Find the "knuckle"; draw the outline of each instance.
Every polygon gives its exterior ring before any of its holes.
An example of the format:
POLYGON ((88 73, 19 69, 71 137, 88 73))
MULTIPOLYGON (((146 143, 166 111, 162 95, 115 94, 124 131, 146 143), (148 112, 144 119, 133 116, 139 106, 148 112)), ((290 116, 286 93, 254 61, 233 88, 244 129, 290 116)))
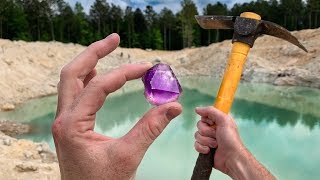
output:
POLYGON ((97 48, 96 48, 99 44, 99 42, 97 41, 92 43, 87 47, 87 50, 91 52, 95 52, 97 48))
POLYGON ((103 82, 99 79, 101 78, 94 77, 96 78, 92 78, 89 83, 90 85, 91 86, 95 86, 93 87, 98 86, 103 82))
POLYGON ((120 65, 122 66, 118 68, 113 71, 113 74, 116 75, 119 80, 119 82, 125 82, 126 80, 126 75, 125 77, 126 69, 128 69, 124 67, 127 65, 120 65))
POLYGON ((58 91, 61 87, 61 83, 63 82, 59 81, 57 84, 57 89, 58 91))
POLYGON ((97 56, 98 60, 99 59, 103 57, 103 52, 104 51, 100 50, 104 48, 98 48, 102 45, 100 41, 97 41, 89 45, 87 49, 89 52, 90 53, 97 56))
POLYGON ((152 139, 155 140, 157 136, 158 137, 161 133, 162 131, 161 124, 159 122, 155 121, 150 121, 149 126, 150 134, 152 139))
POLYGON ((122 64, 119 68, 119 69, 124 70, 129 68, 133 65, 127 64, 122 64))
POLYGON ((200 129, 201 127, 201 121, 198 121, 197 124, 197 128, 200 129))
POLYGON ((216 109, 212 106, 208 106, 207 108, 209 109, 207 110, 211 112, 215 110, 216 109))
POLYGON ((52 134, 55 139, 61 139, 62 133, 62 117, 58 117, 54 122, 52 126, 52 134))
POLYGON ((194 144, 194 148, 199 152, 201 148, 200 147, 198 143, 196 141, 194 144))
POLYGON ((67 77, 71 75, 71 70, 70 65, 66 65, 61 69, 60 73, 60 77, 62 78, 67 77))
POLYGON ((213 148, 216 148, 218 146, 217 141, 213 141, 213 148))
POLYGON ((196 133, 195 131, 194 138, 197 139, 198 134, 198 130, 196 133))
POLYGON ((208 130, 204 128, 199 128, 199 131, 197 132, 201 133, 199 134, 204 136, 208 134, 208 130))

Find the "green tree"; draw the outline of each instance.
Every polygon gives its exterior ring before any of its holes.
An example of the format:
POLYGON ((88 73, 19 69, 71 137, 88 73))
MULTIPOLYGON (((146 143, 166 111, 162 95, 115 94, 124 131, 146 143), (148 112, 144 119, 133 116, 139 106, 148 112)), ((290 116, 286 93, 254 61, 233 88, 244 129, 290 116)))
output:
POLYGON ((307 4, 308 20, 309 28, 316 28, 320 26, 318 21, 320 13, 320 1, 318 0, 307 0, 307 4), (313 22, 312 20, 313 18, 313 22))
POLYGON ((163 42, 161 32, 159 29, 160 28, 159 23, 159 16, 154 10, 152 6, 148 5, 144 11, 145 13, 145 18, 147 31, 145 36, 144 37, 145 46, 146 48, 157 49, 162 49, 163 42))
POLYGON ((59 0, 57 4, 57 9, 58 13, 55 18, 54 21, 56 29, 55 32, 59 35, 57 36, 56 36, 59 41, 66 42, 77 42, 77 38, 73 33, 74 26, 75 22, 74 23, 75 18, 74 17, 74 13, 70 5, 62 0, 59 0))
POLYGON ((280 0, 280 5, 283 13, 284 11, 284 26, 290 30, 296 30, 297 28, 298 23, 298 19, 302 16, 304 7, 303 4, 302 0, 280 0))
MULTIPOLYGON (((223 4, 219 2, 215 3, 217 4, 211 5, 213 4, 208 4, 203 10, 205 15, 226 15, 228 14, 228 10, 226 4, 223 4)), ((208 44, 211 44, 212 42, 211 35, 213 31, 215 31, 215 37, 214 42, 219 42, 220 40, 220 34, 218 28, 217 30, 208 30, 208 44)))
POLYGON ((120 27, 123 20, 123 12, 120 6, 115 6, 117 5, 112 4, 111 9, 109 15, 110 13, 111 27, 111 31, 113 32, 117 32, 119 35, 120 31, 120 27))
POLYGON ((160 23, 163 30, 163 41, 164 41, 163 45, 163 49, 167 50, 167 49, 171 50, 172 42, 171 43, 171 38, 172 30, 175 24, 176 20, 176 18, 171 10, 165 7, 165 8, 162 9, 160 13, 160 23))
POLYGON ((44 10, 44 15, 45 13, 49 21, 50 27, 51 36, 51 40, 55 40, 54 23, 53 24, 54 14, 54 10, 57 4, 57 0, 46 0, 47 4, 46 8, 44 10))
POLYGON ((198 26, 194 26, 197 24, 195 19, 194 16, 198 14, 196 5, 195 4, 192 0, 182 0, 181 3, 182 9, 180 13, 179 12, 181 23, 182 21, 182 27, 183 43, 183 47, 190 47, 194 45, 195 35, 198 36, 199 27, 198 26))
POLYGON ((134 14, 132 10, 132 7, 128 6, 129 7, 126 7, 124 18, 124 26, 123 33, 122 33, 124 38, 125 37, 123 41, 120 42, 126 47, 132 47, 133 42, 134 26, 134 14))
POLYGON ((147 30, 147 24, 144 16, 142 12, 139 8, 137 8, 134 13, 134 30, 132 42, 132 47, 141 48, 146 48, 146 44, 145 43, 146 39, 145 37, 147 30))
POLYGON ((12 1, 1 0, 0 9, 0 32, 1 38, 15 39, 30 40, 30 37, 28 33, 28 24, 25 13, 24 12, 22 7, 20 3, 15 3, 12 1))
POLYGON ((93 4, 90 9, 90 17, 92 20, 92 24, 94 29, 96 29, 96 32, 94 33, 96 36, 96 40, 103 38, 106 35, 110 33, 110 29, 109 25, 110 21, 110 17, 109 13, 110 11, 110 7, 106 0, 96 0, 93 4))
POLYGON ((91 36, 92 36, 91 32, 92 30, 90 27, 82 6, 81 3, 77 2, 75 5, 74 11, 75 17, 75 25, 74 34, 78 37, 77 40, 78 43, 86 45, 90 44, 91 41, 93 41, 91 36))

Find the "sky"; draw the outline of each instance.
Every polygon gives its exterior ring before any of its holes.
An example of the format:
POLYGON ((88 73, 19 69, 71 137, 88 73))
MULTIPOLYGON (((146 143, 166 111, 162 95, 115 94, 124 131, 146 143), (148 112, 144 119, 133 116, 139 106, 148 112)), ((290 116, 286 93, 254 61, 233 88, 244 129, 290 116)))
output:
MULTIPOLYGON (((180 0, 107 0, 108 4, 114 3, 112 4, 118 5, 123 9, 124 9, 128 6, 135 8, 145 9, 146 5, 152 5, 154 9, 156 12, 160 12, 164 7, 166 7, 170 9, 175 13, 179 11, 181 9, 180 0)), ((90 6, 92 5, 95 0, 67 0, 65 1, 68 2, 73 6, 78 1, 82 4, 84 8, 86 13, 89 13, 90 6)), ((197 5, 199 14, 202 14, 203 9, 207 4, 212 3, 210 4, 215 4, 218 0, 193 0, 193 2, 197 5)), ((253 0, 219 0, 221 2, 227 4, 228 8, 230 8, 236 3, 240 3, 249 2, 253 0)))

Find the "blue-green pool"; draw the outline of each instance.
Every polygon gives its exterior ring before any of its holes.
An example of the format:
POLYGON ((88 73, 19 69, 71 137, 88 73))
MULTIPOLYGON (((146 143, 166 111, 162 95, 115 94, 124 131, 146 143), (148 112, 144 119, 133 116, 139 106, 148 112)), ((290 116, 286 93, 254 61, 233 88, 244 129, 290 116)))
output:
MULTIPOLYGON (((278 87, 262 84, 241 83, 231 112, 238 125, 241 136, 248 149, 279 179, 318 179, 320 175, 320 134, 320 90, 297 87, 278 87)), ((219 85, 218 81, 204 77, 202 78, 186 78, 181 80, 184 91, 180 101, 183 106, 183 113, 170 124, 164 132, 151 147, 148 151, 137 172, 137 180, 147 179, 164 180, 190 179, 194 164, 198 154, 193 149, 195 126, 199 118, 194 112, 194 107, 212 105, 219 85)), ((106 135, 117 137, 125 134, 151 106, 145 100, 141 88, 140 80, 128 84, 116 94, 109 96, 107 102, 98 113, 95 130, 106 135)), ((56 102, 56 97, 52 96, 30 101, 22 105, 14 111, 0 113, 0 119, 8 119, 31 123, 34 127, 34 133, 21 137, 34 140, 47 142, 54 148, 51 132, 51 125, 54 118, 56 102)), ((212 179, 229 179, 228 177, 214 170, 212 179)))

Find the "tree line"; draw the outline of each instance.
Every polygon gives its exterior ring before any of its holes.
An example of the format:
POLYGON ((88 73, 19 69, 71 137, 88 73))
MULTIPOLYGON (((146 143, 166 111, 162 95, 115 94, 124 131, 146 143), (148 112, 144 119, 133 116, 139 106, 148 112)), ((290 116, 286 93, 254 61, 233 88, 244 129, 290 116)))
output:
POLYGON ((191 0, 183 0, 180 2, 181 6, 181 10, 176 13, 165 7, 159 13, 154 10, 152 6, 148 5, 143 9, 137 8, 135 9, 129 6, 124 9, 117 5, 108 3, 107 0, 95 0, 91 6, 88 14, 85 13, 82 5, 78 1, 73 8, 68 3, 63 0, 0 0, 0 38, 15 40, 36 41, 54 41, 78 43, 83 45, 87 45, 95 41, 103 38, 114 31, 122 37, 120 46, 132 48, 175 50, 195 46, 202 46, 232 38, 232 31, 220 30, 205 30, 200 28, 194 19, 194 15, 200 14, 205 15, 229 15, 236 16, 245 11, 251 11, 260 14, 264 20, 272 21, 290 30, 299 30, 309 28, 318 28, 320 25, 320 0, 259 0, 241 4, 237 3, 231 8, 227 8, 227 5, 220 2, 213 4, 207 4, 202 12, 198 12, 196 4, 191 0))

